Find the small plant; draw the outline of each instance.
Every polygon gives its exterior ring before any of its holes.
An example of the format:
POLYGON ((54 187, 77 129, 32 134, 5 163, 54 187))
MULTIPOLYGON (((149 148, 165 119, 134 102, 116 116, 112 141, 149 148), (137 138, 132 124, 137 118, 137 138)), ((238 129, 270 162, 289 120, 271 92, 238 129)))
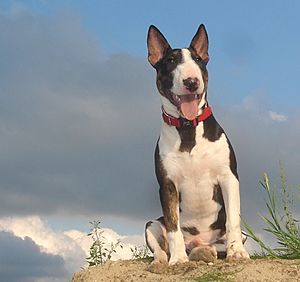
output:
POLYGON ((101 264, 103 264, 107 261, 111 259, 113 253, 114 253, 118 252, 116 251, 118 247, 123 248, 121 244, 120 240, 118 240, 114 243, 115 242, 111 242, 110 246, 106 248, 106 244, 103 240, 104 238, 102 234, 104 232, 100 226, 101 222, 99 221, 92 221, 91 223, 90 221, 91 228, 91 232, 86 235, 90 237, 94 240, 89 250, 90 256, 86 258, 87 263, 88 261, 89 266, 93 266, 101 264))
POLYGON ((132 253, 132 259, 146 259, 152 257, 152 254, 148 247, 145 245, 141 246, 134 246, 134 248, 130 248, 130 249, 132 253))
POLYGON ((266 223, 268 227, 263 229, 274 236, 279 246, 279 247, 273 249, 264 243, 260 238, 256 236, 251 227, 244 221, 242 221, 250 237, 256 242, 257 242, 262 249, 262 253, 268 256, 290 259, 295 259, 300 258, 300 230, 299 221, 294 218, 292 211, 294 204, 293 195, 287 185, 285 173, 281 163, 280 165, 281 193, 279 193, 275 186, 270 184, 269 178, 267 174, 264 174, 263 181, 260 182, 267 195, 265 202, 269 215, 270 216, 261 216, 266 223))
POLYGON ((190 281, 201 282, 232 282, 234 278, 234 273, 229 272, 231 273, 214 272, 210 272, 202 275, 202 276, 191 279, 190 281))

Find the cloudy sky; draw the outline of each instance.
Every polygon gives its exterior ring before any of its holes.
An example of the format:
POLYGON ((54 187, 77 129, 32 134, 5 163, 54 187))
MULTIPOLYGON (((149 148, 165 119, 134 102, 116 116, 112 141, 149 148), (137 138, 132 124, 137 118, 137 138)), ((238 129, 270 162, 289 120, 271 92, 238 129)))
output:
MULTIPOLYGON (((2 0, 0 4, 0 222, 0 280, 11 281, 64 281, 83 265, 89 242, 85 235, 89 230, 89 220, 100 219, 106 231, 107 241, 121 238, 129 251, 130 246, 143 244, 142 237, 145 221, 161 215, 153 164, 153 152, 161 125, 159 99, 155 86, 155 73, 146 60, 146 34, 150 23, 158 26, 175 48, 188 46, 200 23, 205 23, 210 40, 209 85, 209 99, 216 117, 228 134, 237 154, 241 186, 242 216, 260 233, 262 225, 257 213, 264 213, 263 195, 259 182, 263 173, 268 171, 274 183, 278 183, 279 159, 285 164, 289 185, 299 185, 300 94, 300 60, 299 15, 300 3, 296 1, 227 1, 223 3, 216 1, 154 1, 78 1, 39 0, 17 1, 2 0)), ((299 204, 295 211, 300 216, 299 204)))

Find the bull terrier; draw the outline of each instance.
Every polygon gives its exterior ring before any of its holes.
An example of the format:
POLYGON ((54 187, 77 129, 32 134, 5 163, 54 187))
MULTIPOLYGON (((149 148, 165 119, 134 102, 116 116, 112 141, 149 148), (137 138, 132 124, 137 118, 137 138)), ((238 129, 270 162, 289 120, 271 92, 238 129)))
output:
POLYGON ((207 64, 209 60, 208 47, 208 38, 205 26, 201 23, 188 48, 172 49, 163 34, 153 25, 149 26, 147 41, 149 62, 155 68, 157 75, 156 82, 162 105, 162 124, 160 136, 155 149, 155 172, 160 187, 159 192, 163 216, 146 224, 145 234, 147 245, 153 253, 155 262, 167 263, 171 265, 192 260, 212 261, 223 253, 229 259, 248 259, 249 255, 244 246, 244 239, 240 225, 240 204, 239 181, 236 158, 231 144, 223 129, 216 120, 207 99, 208 79, 207 64))

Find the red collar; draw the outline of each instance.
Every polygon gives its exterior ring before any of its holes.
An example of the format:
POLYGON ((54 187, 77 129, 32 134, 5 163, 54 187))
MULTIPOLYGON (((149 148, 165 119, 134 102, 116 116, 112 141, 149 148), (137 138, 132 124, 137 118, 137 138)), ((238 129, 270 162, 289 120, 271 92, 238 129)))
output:
POLYGON ((203 109, 202 113, 193 120, 188 120, 184 118, 181 117, 179 118, 174 117, 165 112, 164 108, 162 106, 162 117, 165 123, 166 123, 169 125, 174 126, 178 128, 186 126, 196 126, 201 122, 205 120, 212 115, 212 110, 210 106, 208 106, 203 109))

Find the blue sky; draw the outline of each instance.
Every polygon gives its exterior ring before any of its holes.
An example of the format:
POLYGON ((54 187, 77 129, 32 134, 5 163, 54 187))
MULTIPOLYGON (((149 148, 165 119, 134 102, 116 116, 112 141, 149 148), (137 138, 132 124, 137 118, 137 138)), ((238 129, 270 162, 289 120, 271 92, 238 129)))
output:
MULTIPOLYGON (((157 0, 147 3, 143 1, 126 1, 126 5, 122 5, 122 1, 91 1, 87 2, 79 1, 66 1, 66 5, 61 5, 62 1, 54 1, 50 9, 45 5, 40 5, 35 9, 54 12, 71 9, 81 17, 83 25, 98 39, 103 52, 107 54, 120 53, 126 53, 143 57, 146 53, 145 44, 145 37, 147 29, 150 24, 155 24, 164 32, 169 39, 172 46, 179 47, 188 45, 191 37, 201 22, 205 23, 209 32, 211 59, 210 68, 217 68, 221 70, 221 74, 216 78, 221 80, 221 87, 228 86, 237 74, 229 101, 229 103, 244 96, 246 91, 255 92, 258 86, 270 95, 270 104, 277 109, 281 109, 283 104, 287 106, 293 106, 300 101, 299 96, 295 90, 299 88, 298 76, 300 61, 298 54, 300 47, 300 40, 296 35, 299 22, 298 13, 300 6, 299 1, 252 1, 248 2, 236 1, 190 1, 185 5, 178 1, 161 1, 157 0), (225 75, 233 65, 234 69, 229 72, 229 77, 225 75), (293 98, 288 101, 285 94, 293 98)), ((222 87, 218 91, 222 91, 222 87)))
POLYGON ((178 1, 162 1, 156 0, 149 2, 133 0, 124 2, 115 0, 109 1, 57 1, 28 1, 1 1, 2 10, 10 10, 12 6, 17 6, 21 5, 32 13, 41 17, 45 16, 58 15, 74 17, 79 19, 83 27, 98 43, 102 53, 106 55, 121 53, 125 53, 141 57, 146 55, 145 40, 147 29, 150 24, 156 24, 167 36, 172 46, 180 47, 188 45, 192 36, 200 23, 205 23, 209 32, 211 60, 210 69, 218 68, 223 74, 214 73, 221 82, 221 87, 230 85, 227 80, 232 81, 232 77, 236 76, 229 102, 243 97, 246 91, 255 92, 258 86, 269 94, 271 106, 281 109, 283 104, 292 108, 299 99, 296 89, 299 89, 298 77, 300 61, 298 54, 300 46, 300 40, 296 35, 299 22, 298 13, 300 6, 299 1, 253 1, 249 2, 235 1, 191 1, 186 5, 178 1), (287 101, 286 95, 294 98, 287 101), (255 81, 250 80, 255 76, 255 81))
MULTIPOLYGON (((33 258, 43 257, 44 261, 60 261, 74 256, 68 253, 51 249, 45 238, 59 232, 60 244, 66 241, 82 251, 64 232, 73 229, 87 233, 89 220, 101 218, 105 226, 123 235, 143 234, 144 222, 161 215, 153 164, 153 152, 160 128, 160 106, 155 84, 155 72, 147 61, 146 38, 149 25, 154 24, 162 31, 173 47, 187 47, 199 25, 204 22, 208 32, 210 45, 209 80, 208 96, 215 115, 229 136, 237 155, 241 182, 242 212, 248 221, 260 232, 262 225, 256 213, 264 212, 263 198, 258 182, 263 172, 269 172, 274 182, 278 182, 278 161, 282 160, 286 168, 289 183, 293 186, 299 184, 299 150, 300 128, 299 101, 300 75, 299 1, 150 1, 0 1, 0 175, 0 244, 2 239, 31 250, 33 258), (20 240, 5 231, 13 232, 16 237, 28 236, 30 240, 20 240), (37 234, 49 234, 43 238, 33 237, 37 234), (49 253, 48 259, 41 250, 46 249, 49 253), (21 228, 22 223, 33 228, 21 228), (18 224, 8 223, 7 217, 18 224)), ((82 262, 78 261, 60 272, 63 279, 82 262)), ((33 275, 28 281, 40 278, 33 275)), ((44 277, 52 273, 46 270, 44 277)), ((300 214, 298 206, 295 214, 300 214)))

